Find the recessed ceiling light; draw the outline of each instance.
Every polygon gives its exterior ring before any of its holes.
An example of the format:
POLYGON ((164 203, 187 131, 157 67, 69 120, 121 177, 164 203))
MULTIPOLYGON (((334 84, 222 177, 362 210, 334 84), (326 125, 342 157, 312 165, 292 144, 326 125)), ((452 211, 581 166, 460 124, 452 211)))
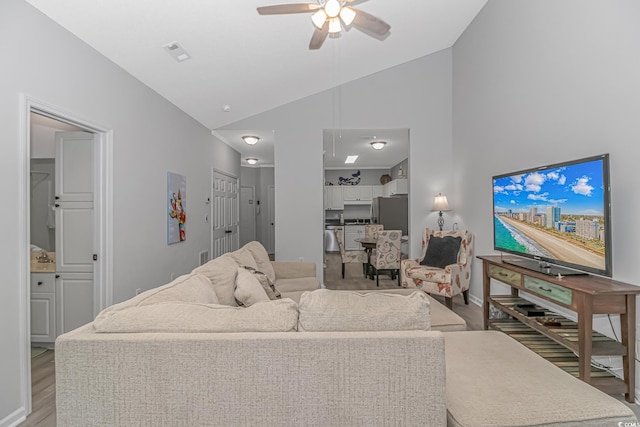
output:
POLYGON ((385 147, 386 143, 385 141, 374 141, 370 143, 373 149, 377 150, 381 150, 385 147))
POLYGON ((358 155, 350 155, 349 157, 348 155, 345 161, 345 164, 351 164, 355 163, 358 157, 358 155))
POLYGON ((260 139, 258 136, 246 135, 241 137, 244 141, 246 143, 250 145, 253 145, 257 143, 260 139))
POLYGON ((256 158, 247 158, 246 160, 248 164, 253 165, 255 165, 258 161, 258 159, 256 158))

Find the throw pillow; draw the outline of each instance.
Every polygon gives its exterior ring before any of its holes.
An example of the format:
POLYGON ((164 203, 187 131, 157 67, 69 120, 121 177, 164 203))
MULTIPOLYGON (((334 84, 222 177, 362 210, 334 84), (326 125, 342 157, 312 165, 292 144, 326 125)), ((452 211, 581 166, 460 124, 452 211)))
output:
POLYGON ((248 272, 252 273, 261 284, 269 299, 273 300, 281 298, 281 294, 279 290, 275 286, 267 274, 254 268, 250 266, 243 266, 242 268, 246 269, 248 272))
POLYGON ((448 265, 456 263, 458 254, 460 247, 462 238, 460 236, 456 237, 450 236, 439 237, 431 235, 429 239, 426 253, 424 259, 419 263, 422 265, 440 268, 444 268, 448 265))
POLYGON ((270 300, 262 286, 255 276, 244 268, 240 267, 236 278, 236 288, 234 292, 234 295, 239 305, 249 307, 258 302, 263 301, 270 301, 270 300))

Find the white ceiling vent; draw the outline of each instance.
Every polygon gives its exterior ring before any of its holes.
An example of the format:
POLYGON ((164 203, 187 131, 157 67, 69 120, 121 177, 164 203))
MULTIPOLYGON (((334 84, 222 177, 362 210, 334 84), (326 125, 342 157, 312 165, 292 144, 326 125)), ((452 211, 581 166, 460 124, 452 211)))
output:
POLYGON ((182 62, 186 60, 191 58, 190 56, 178 42, 173 42, 163 45, 163 48, 175 59, 179 62, 182 62))

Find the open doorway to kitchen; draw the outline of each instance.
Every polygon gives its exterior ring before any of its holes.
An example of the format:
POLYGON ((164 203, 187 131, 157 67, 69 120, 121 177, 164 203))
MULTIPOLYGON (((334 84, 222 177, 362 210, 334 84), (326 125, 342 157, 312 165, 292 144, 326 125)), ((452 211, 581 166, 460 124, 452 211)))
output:
MULTIPOLYGON (((409 174, 408 167, 409 129, 327 129, 323 130, 324 182, 324 286, 331 289, 363 289, 376 288, 376 281, 367 277, 368 267, 357 261, 344 263, 344 278, 342 272, 343 259, 353 259, 353 256, 342 256, 338 241, 342 242, 343 251, 365 252, 361 242, 356 240, 365 237, 366 224, 380 223, 387 229, 400 229, 405 237, 401 247, 401 256, 408 254, 408 204, 409 174)), ((397 288, 397 281, 386 275, 380 274, 380 287, 397 288)))
POLYGON ((24 303, 19 308, 21 321, 18 326, 24 338, 21 344, 25 357, 21 364, 20 376, 23 387, 27 415, 32 411, 31 360, 31 344, 34 339, 52 347, 56 336, 91 320, 98 312, 112 303, 111 266, 112 238, 111 175, 112 130, 68 112, 25 95, 22 99, 21 119, 22 127, 20 158, 23 179, 20 185, 20 203, 23 214, 19 216, 18 224, 22 236, 19 243, 21 276, 18 284, 24 303), (33 278, 32 245, 34 237, 46 248, 47 258, 40 249, 36 254, 35 269, 46 265, 39 260, 51 260, 48 254, 55 247, 55 265, 50 282, 33 278), (32 215, 32 207, 39 209, 37 197, 43 196, 42 206, 45 211, 32 215), (33 220, 44 220, 44 227, 33 227, 33 220), (51 145, 40 144, 49 137, 51 145))

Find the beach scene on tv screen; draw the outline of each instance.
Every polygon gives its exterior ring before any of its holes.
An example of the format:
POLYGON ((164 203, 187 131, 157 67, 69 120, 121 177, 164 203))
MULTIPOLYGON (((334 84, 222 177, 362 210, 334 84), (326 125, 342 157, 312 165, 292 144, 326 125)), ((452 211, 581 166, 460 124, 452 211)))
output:
POLYGON ((605 192, 603 178, 603 161, 599 159, 594 161, 494 178, 493 186, 494 198, 494 235, 496 249, 542 257, 601 270, 605 270, 605 192))

